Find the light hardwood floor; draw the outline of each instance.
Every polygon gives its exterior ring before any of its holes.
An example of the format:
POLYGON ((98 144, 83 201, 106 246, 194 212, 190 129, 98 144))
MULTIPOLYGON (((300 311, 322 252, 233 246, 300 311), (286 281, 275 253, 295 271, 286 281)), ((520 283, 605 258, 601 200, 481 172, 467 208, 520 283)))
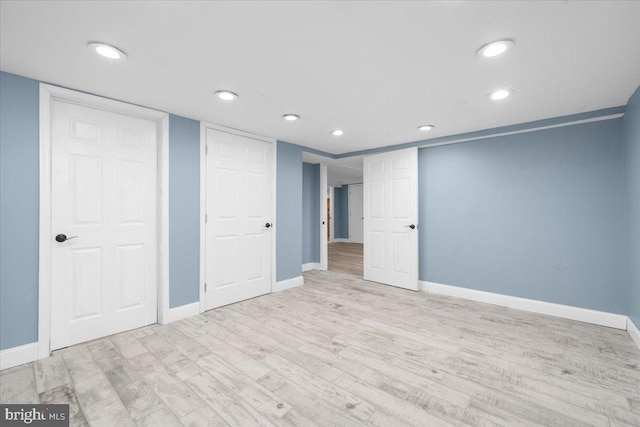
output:
POLYGON ((328 269, 331 271, 344 273, 362 277, 363 275, 363 244, 340 242, 328 243, 328 269))
POLYGON ((616 427, 640 425, 640 351, 622 331, 448 297, 429 295, 366 282, 356 277, 336 272, 305 272, 305 286, 231 305, 164 326, 155 325, 57 351, 50 358, 0 372, 0 394, 2 403, 48 402, 71 403, 74 425, 111 426, 145 425, 162 426, 284 425, 289 426, 445 426, 597 426, 616 427))

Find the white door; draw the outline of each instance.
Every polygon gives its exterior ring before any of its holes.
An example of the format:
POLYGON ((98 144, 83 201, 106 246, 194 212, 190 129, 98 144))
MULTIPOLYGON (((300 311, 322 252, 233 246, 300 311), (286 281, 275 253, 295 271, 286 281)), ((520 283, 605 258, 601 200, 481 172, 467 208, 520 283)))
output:
POLYGON ((206 161, 206 226, 205 271, 205 309, 208 310, 271 292, 272 272, 272 242, 273 236, 272 211, 272 167, 273 159, 272 144, 249 138, 207 128, 206 133, 207 156, 206 161))
POLYGON ((354 243, 363 243, 363 226, 364 222, 363 203, 363 184, 348 185, 348 203, 349 215, 348 222, 350 241, 354 243))
POLYGON ((412 148, 364 157, 364 279, 413 290, 418 290, 418 235, 417 148, 412 148))
POLYGON ((51 281, 52 297, 51 350, 154 323, 157 319, 157 130, 155 122, 55 100, 52 104, 51 123, 51 159, 52 259, 51 281))

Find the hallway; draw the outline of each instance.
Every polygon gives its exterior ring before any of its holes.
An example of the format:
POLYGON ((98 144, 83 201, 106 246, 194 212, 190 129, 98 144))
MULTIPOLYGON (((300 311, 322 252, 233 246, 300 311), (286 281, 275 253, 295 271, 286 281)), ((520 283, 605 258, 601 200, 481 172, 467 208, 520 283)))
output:
POLYGON ((336 242, 328 244, 328 270, 336 272, 344 273, 361 277, 363 276, 363 244, 355 243, 336 242))

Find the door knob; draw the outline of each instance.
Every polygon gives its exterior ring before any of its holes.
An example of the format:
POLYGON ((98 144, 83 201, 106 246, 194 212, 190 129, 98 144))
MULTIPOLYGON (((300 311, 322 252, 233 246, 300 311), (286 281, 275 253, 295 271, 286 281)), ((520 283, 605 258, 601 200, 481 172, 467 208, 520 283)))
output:
POLYGON ((56 241, 61 243, 74 238, 78 238, 78 236, 72 236, 68 237, 64 234, 58 234, 55 238, 56 241))
POLYGON ((407 226, 404 227, 407 227, 413 230, 414 229, 417 227, 413 224, 411 224, 407 226))
POLYGON ((273 225, 270 223, 266 223, 265 226, 267 228, 269 228, 273 225))

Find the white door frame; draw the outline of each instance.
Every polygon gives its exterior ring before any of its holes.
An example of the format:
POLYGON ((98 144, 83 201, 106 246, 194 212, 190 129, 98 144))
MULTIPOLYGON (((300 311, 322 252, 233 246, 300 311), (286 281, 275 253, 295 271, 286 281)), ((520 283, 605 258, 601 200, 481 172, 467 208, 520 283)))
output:
POLYGON ((330 186, 329 189, 328 196, 330 204, 330 210, 329 214, 331 219, 330 224, 330 235, 329 242, 332 242, 335 238, 335 227, 334 220, 335 216, 334 205, 335 204, 334 197, 334 186, 330 186))
POLYGON ((211 123, 201 121, 200 124, 200 258, 200 276, 199 309, 200 313, 206 311, 205 277, 206 251, 206 230, 205 226, 206 218, 206 130, 210 129, 265 142, 272 144, 273 150, 272 174, 273 178, 272 187, 272 223, 271 232, 273 233, 272 240, 272 256, 271 293, 276 282, 276 236, 278 225, 276 215, 277 163, 277 140, 260 135, 211 123))
POLYGON ((39 90, 39 219, 39 278, 38 327, 38 359, 50 356, 52 247, 51 166, 51 106, 53 101, 67 102, 153 121, 157 123, 158 177, 158 204, 159 208, 158 229, 158 323, 163 323, 168 319, 169 305, 169 271, 168 258, 169 254, 168 229, 168 186, 169 182, 168 169, 168 141, 169 119, 168 113, 55 86, 40 83, 39 90))
POLYGON ((320 270, 328 270, 328 249, 327 224, 328 220, 327 215, 327 163, 320 163, 320 189, 319 193, 320 197, 320 208, 321 212, 320 217, 320 270))

